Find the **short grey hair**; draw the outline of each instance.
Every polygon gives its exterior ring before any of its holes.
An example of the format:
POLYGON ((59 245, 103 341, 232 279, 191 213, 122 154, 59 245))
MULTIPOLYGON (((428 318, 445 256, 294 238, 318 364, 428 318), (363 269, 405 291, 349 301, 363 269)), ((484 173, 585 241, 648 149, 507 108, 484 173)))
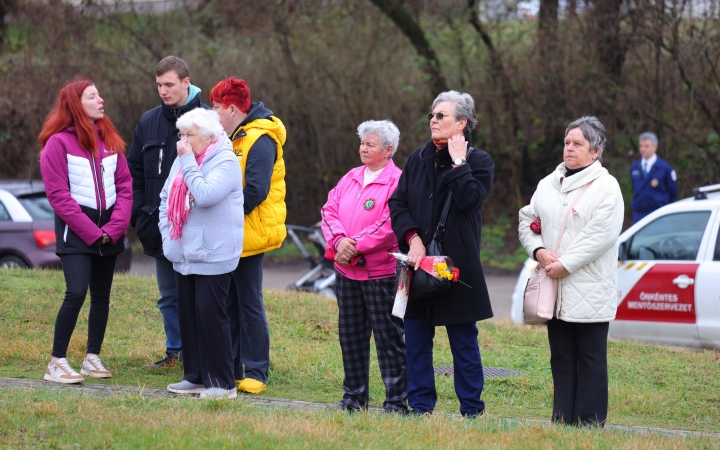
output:
POLYGON ((212 110, 207 110, 201 107, 199 107, 182 115, 176 122, 176 127, 181 131, 187 131, 197 127, 202 138, 214 141, 225 131, 220 122, 219 114, 212 110))
POLYGON ((400 136, 400 132, 397 126, 390 120, 369 120, 360 124, 357 129, 357 133, 361 140, 365 139, 373 134, 377 136, 380 141, 383 150, 388 148, 391 144, 393 147, 391 158, 397 150, 400 136))
POLYGON ((650 140, 654 146, 658 146, 658 138, 656 134, 652 132, 643 132, 645 133, 640 134, 638 141, 641 142, 645 140, 650 140))
POLYGON ((584 137, 589 141, 591 153, 598 149, 598 161, 602 161, 602 153, 604 150, 607 139, 607 133, 606 129, 600 121, 595 116, 583 116, 567 126, 565 133, 566 138, 569 132, 569 131, 576 128, 580 129, 584 137))
POLYGON ((475 109, 474 101, 471 95, 467 93, 461 93, 453 90, 440 93, 433 102, 432 109, 434 110, 437 105, 442 102, 450 102, 454 103, 453 114, 458 120, 467 119, 467 124, 462 133, 469 133, 477 124, 477 117, 475 109))

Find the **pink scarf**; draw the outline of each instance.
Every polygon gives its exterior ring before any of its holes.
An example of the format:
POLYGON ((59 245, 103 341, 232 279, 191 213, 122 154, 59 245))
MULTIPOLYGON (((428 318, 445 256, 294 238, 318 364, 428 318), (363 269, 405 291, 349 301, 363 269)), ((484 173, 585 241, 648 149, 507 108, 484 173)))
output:
MULTIPOLYGON (((182 173, 182 166, 180 166, 176 176, 172 182, 168 199, 168 225, 171 226, 170 236, 172 239, 179 240, 182 234, 183 224, 187 223, 191 206, 194 202, 192 194, 188 192, 188 187, 184 180, 182 173)), ((226 136, 223 132, 216 140, 211 142, 200 154, 195 156, 196 161, 199 167, 202 168, 204 159, 213 151, 216 149, 220 141, 226 136)))

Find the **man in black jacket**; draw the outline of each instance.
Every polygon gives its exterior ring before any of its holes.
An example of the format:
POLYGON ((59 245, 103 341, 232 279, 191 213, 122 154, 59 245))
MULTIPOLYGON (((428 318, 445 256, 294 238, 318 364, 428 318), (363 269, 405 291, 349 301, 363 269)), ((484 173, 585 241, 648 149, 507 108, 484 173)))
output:
POLYGON ((181 343, 178 319, 177 288, 172 264, 162 254, 162 241, 158 226, 158 211, 160 203, 160 193, 168 176, 169 171, 177 155, 176 144, 179 140, 176 120, 185 113, 198 107, 210 108, 200 102, 200 89, 191 85, 189 69, 185 61, 175 56, 168 56, 159 62, 156 68, 156 81, 159 94, 162 100, 161 104, 143 114, 136 127, 128 157, 128 162, 133 180, 133 202, 131 222, 143 247, 144 253, 156 259, 156 272, 159 291, 158 307, 162 313, 166 338, 166 357, 148 367, 164 367, 175 364, 181 356, 181 343))

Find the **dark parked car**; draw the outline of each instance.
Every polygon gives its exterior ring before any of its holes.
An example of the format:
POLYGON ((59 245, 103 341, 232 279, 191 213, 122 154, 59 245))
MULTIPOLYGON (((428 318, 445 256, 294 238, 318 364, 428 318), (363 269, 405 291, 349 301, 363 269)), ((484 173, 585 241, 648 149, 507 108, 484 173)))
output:
MULTIPOLYGON (((0 180, 0 268, 61 268, 60 259, 55 253, 54 213, 47 198, 43 182, 39 180, 0 180)), ((117 257, 116 272, 124 272, 129 270, 131 261, 131 251, 128 239, 125 236, 125 250, 117 257)))

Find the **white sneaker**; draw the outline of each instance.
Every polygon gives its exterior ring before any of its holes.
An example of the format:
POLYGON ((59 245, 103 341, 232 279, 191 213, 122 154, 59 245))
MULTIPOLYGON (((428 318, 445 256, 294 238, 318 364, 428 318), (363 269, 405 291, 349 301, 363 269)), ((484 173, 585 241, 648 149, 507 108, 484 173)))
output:
POLYGON ((60 383, 67 384, 80 383, 84 381, 84 377, 71 368, 66 358, 62 358, 57 361, 55 365, 49 365, 44 376, 44 380, 60 383))
POLYGON ((111 378, 112 376, 111 372, 104 367, 99 357, 95 355, 88 355, 83 361, 81 369, 81 374, 86 376, 98 378, 111 378))
POLYGON ((237 397, 237 389, 235 388, 229 389, 215 388, 211 388, 200 393, 200 399, 221 399, 225 398, 229 399, 233 399, 237 397))
POLYGON ((186 380, 181 380, 183 381, 177 383, 171 384, 167 386, 167 390, 174 393, 183 394, 196 394, 206 391, 205 385, 192 383, 186 380))

